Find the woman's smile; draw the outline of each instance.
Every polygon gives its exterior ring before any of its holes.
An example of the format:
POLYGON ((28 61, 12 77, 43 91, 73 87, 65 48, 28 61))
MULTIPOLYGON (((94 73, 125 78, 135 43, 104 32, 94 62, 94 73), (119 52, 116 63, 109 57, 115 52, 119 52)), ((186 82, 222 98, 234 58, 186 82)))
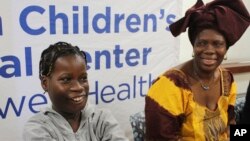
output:
POLYGON ((217 62, 217 60, 213 59, 201 59, 201 61, 203 64, 209 66, 207 65, 211 66, 209 65, 215 65, 217 62))

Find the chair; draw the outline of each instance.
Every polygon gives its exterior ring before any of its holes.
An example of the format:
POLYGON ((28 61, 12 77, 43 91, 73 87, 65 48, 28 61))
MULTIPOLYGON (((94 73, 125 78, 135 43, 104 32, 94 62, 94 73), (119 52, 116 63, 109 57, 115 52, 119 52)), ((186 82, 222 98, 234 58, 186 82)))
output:
POLYGON ((130 116, 130 120, 129 118, 131 124, 134 137, 134 141, 144 141, 145 131, 145 115, 144 111, 143 111, 136 113, 130 116))
POLYGON ((242 117, 242 112, 245 102, 245 97, 239 97, 241 98, 237 98, 236 101, 234 109, 235 113, 235 119, 237 124, 239 124, 242 117))
MULTIPOLYGON (((243 97, 241 101, 242 101, 240 105, 240 107, 235 106, 235 110, 237 109, 239 112, 238 111, 239 115, 236 114, 236 123, 243 124, 250 124, 250 119, 249 121, 250 116, 250 112, 249 114, 250 108, 250 80, 248 86, 247 91, 245 97, 243 97)), ((237 105, 237 101, 236 104, 237 105)))

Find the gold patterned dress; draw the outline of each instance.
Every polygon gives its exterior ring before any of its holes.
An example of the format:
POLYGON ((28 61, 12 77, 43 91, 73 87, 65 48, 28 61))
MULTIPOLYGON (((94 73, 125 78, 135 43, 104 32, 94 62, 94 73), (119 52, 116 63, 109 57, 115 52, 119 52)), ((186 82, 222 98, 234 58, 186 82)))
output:
POLYGON ((149 91, 146 97, 145 115, 146 121, 146 138, 149 140, 176 140, 180 139, 184 141, 217 141, 228 140, 227 129, 228 123, 234 116, 234 106, 236 99, 236 85, 233 78, 232 74, 228 71, 224 69, 220 68, 221 95, 217 103, 217 107, 215 110, 211 110, 206 107, 201 105, 194 101, 194 97, 188 81, 187 77, 181 70, 173 69, 168 71, 162 75, 154 82, 149 91))

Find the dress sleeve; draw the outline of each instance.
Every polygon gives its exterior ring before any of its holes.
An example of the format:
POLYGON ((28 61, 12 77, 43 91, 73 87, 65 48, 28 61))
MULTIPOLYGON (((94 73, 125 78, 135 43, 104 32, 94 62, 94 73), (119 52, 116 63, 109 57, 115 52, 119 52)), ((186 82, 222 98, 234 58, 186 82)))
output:
POLYGON ((150 88, 148 93, 146 97, 145 114, 146 122, 146 140, 177 140, 180 136, 181 127, 185 116, 184 112, 187 104, 187 99, 184 94, 187 87, 185 81, 182 79, 178 78, 178 75, 173 75, 169 76, 161 76, 150 88))
POLYGON ((236 117, 235 108, 237 92, 236 82, 234 80, 232 73, 229 71, 225 71, 224 74, 224 81, 228 81, 226 82, 225 82, 224 86, 225 92, 224 92, 227 96, 228 94, 228 111, 227 109, 228 115, 228 124, 236 124, 236 117))
POLYGON ((231 87, 229 96, 229 100, 228 103, 229 101, 228 112, 228 124, 236 124, 236 115, 235 111, 236 95, 237 92, 236 88, 236 84, 234 80, 231 85, 231 87))
POLYGON ((233 81, 231 85, 231 87, 229 97, 229 105, 230 105, 234 106, 236 101, 237 87, 235 81, 233 81))

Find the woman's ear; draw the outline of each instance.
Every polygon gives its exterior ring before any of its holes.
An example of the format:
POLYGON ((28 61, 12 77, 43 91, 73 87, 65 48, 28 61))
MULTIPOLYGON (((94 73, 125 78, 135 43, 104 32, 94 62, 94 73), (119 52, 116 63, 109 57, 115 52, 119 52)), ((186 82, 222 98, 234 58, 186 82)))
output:
POLYGON ((43 88, 46 93, 48 90, 48 77, 46 76, 41 76, 40 79, 42 88, 43 88))

